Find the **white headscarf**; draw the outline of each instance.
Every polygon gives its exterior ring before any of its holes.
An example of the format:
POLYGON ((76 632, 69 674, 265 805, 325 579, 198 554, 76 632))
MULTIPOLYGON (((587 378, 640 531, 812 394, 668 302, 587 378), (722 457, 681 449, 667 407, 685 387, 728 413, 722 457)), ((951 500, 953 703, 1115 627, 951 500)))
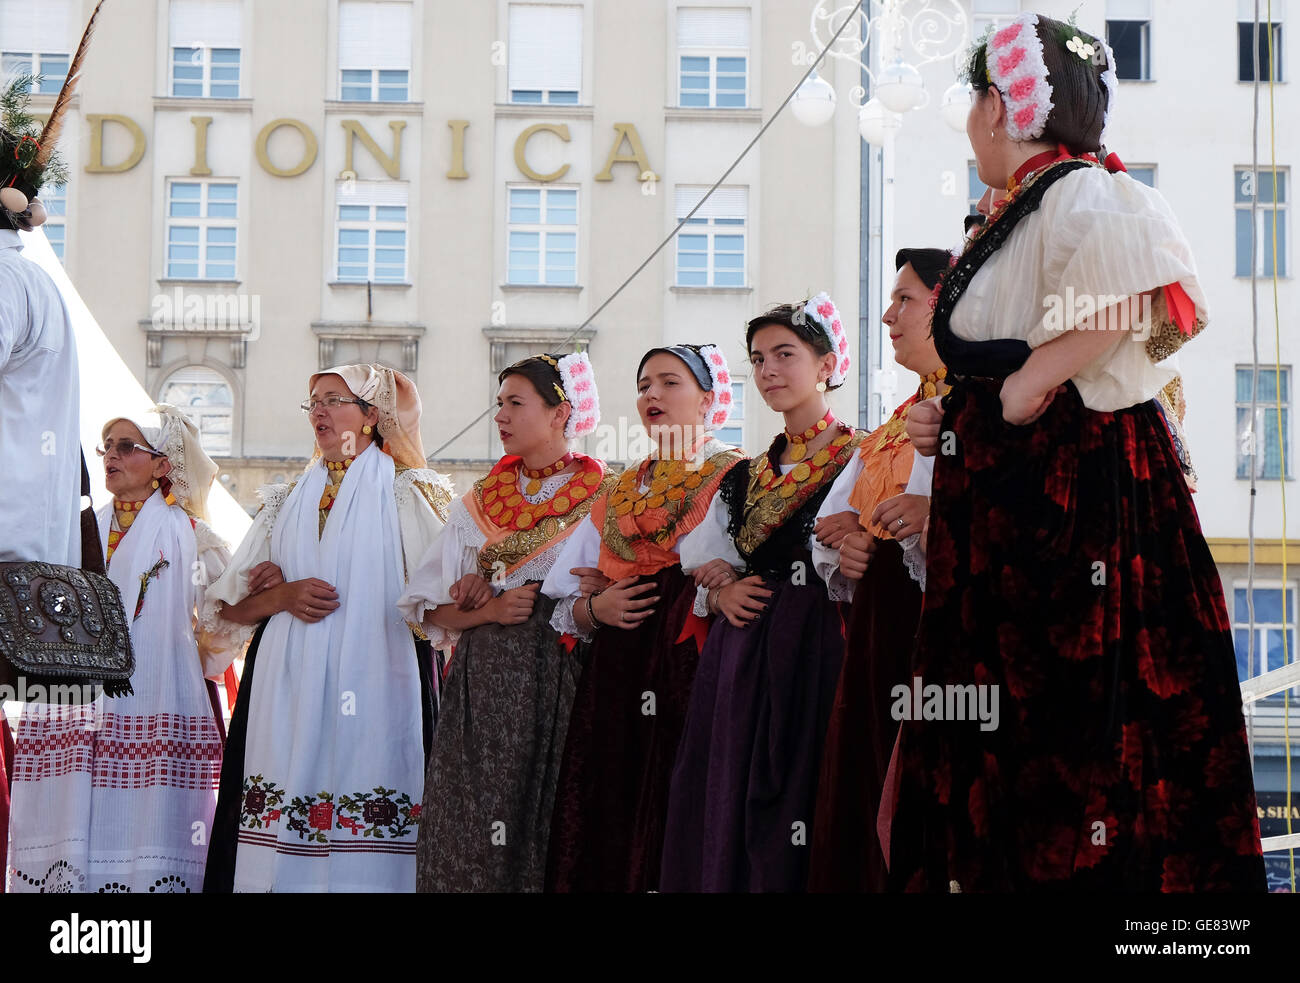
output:
POLYGON ((149 411, 132 416, 115 417, 105 424, 102 432, 105 436, 116 422, 126 421, 136 426, 152 449, 166 456, 172 466, 165 480, 170 482, 170 492, 177 504, 194 517, 207 520, 207 500, 211 485, 220 469, 202 448, 198 427, 174 405, 157 404, 149 411))

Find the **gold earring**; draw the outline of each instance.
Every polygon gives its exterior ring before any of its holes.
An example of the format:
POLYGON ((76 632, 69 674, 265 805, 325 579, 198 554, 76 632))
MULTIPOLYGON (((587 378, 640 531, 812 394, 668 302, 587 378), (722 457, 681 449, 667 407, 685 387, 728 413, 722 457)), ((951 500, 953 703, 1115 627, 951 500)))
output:
POLYGON ((157 490, 160 486, 160 483, 158 479, 154 479, 152 482, 152 488, 157 490))
POLYGON ((365 424, 362 429, 363 434, 369 436, 372 432, 372 428, 369 424, 365 424))

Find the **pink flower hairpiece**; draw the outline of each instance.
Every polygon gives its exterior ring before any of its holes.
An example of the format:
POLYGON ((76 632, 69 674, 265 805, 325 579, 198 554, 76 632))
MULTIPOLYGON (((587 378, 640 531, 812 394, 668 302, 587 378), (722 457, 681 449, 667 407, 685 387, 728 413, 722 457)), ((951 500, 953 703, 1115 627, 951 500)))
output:
POLYGON ((716 430, 722 428, 729 418, 733 402, 731 387, 732 380, 725 357, 720 349, 715 345, 706 345, 701 348, 699 353, 709 371, 713 386, 714 400, 710 409, 706 425, 707 429, 716 430))
POLYGON ((831 350, 836 356, 837 362, 828 382, 828 386, 835 387, 843 384, 846 379, 851 362, 849 354, 849 343, 837 308, 826 292, 821 292, 806 302, 802 309, 803 314, 814 321, 824 332, 831 345, 831 350))
POLYGON ((1026 12, 992 35, 988 43, 987 62, 989 79, 998 88, 1007 106, 1007 136, 1014 141, 1032 140, 1041 137, 1053 106, 1052 91, 1043 55, 1043 45, 1037 31, 1038 16, 1031 12, 1026 12))
POLYGON ((584 436, 594 431, 599 421, 599 400, 593 371, 589 358, 585 352, 576 352, 559 359, 556 367, 560 376, 565 397, 571 404, 572 410, 565 429, 566 440, 584 436))

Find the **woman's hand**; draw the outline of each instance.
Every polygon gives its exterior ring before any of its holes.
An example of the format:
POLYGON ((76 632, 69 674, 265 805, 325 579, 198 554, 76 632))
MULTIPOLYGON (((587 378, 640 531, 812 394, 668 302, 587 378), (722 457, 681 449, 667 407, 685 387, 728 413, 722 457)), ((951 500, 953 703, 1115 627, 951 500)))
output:
POLYGON ((613 582, 597 568, 575 568, 570 570, 570 574, 579 577, 579 592, 583 598, 604 590, 613 582))
POLYGON ((280 610, 287 611, 298 619, 308 623, 318 623, 340 606, 336 589, 324 581, 316 578, 309 578, 286 583, 272 589, 283 593, 280 610))
POLYGON ((939 448, 943 411, 939 403, 940 397, 936 397, 913 405, 908 413, 906 428, 910 440, 915 450, 923 456, 930 457, 935 455, 939 448))
POLYGON ((470 611, 478 609, 492 599, 492 589, 490 584, 478 574, 471 573, 464 576, 449 588, 449 594, 459 611, 470 611))
POLYGON ((758 619, 766 607, 768 600, 774 592, 765 588, 763 579, 758 576, 750 576, 722 587, 717 593, 715 602, 718 611, 724 615, 732 626, 742 628, 758 619))
POLYGON ((696 585, 709 590, 727 585, 736 581, 737 575, 735 571, 724 559, 714 559, 694 571, 693 575, 696 585))
POLYGON ((656 585, 652 582, 637 584, 639 578, 635 575, 618 580, 592 599, 592 610, 601 624, 624 629, 633 629, 654 613, 654 605, 661 599, 660 595, 646 597, 648 592, 655 589, 656 585))
POLYGON ((901 540, 909 536, 920 532, 929 512, 929 497, 904 493, 885 500, 879 504, 872 514, 872 523, 881 525, 895 540, 901 540))
POLYGON ((868 532, 861 530, 846 537, 840 548, 840 572, 847 580, 859 581, 864 576, 872 556, 877 548, 876 538, 868 532))
POLYGON ((505 591, 494 598, 490 598, 486 603, 492 606, 490 610, 492 621, 505 626, 523 625, 531 618, 541 584, 535 582, 505 591))
POLYGON ((860 529, 860 517, 858 513, 851 510, 841 512, 826 516, 817 520, 814 529, 814 533, 818 542, 828 549, 838 549, 846 536, 860 529))
POLYGON ((1065 385, 1059 385, 1044 392, 1033 392, 1033 387, 1027 384, 1027 377, 1017 370, 1006 378, 1000 392, 1004 420, 1009 424, 1021 426, 1035 422, 1048 408, 1056 396, 1066 391, 1065 385))
POLYGON ((285 583, 281 569, 274 563, 268 560, 256 565, 248 572, 248 584, 250 596, 285 583))

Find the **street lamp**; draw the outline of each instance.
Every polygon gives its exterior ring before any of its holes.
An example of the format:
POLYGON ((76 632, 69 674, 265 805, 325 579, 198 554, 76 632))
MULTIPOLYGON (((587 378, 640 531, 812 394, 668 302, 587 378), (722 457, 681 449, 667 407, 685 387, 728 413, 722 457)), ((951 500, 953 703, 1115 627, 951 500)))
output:
MULTIPOLYGON (((967 14, 958 0, 865 0, 857 10, 851 3, 833 8, 831 0, 818 0, 811 15, 810 30, 816 49, 825 48, 827 56, 855 63, 872 87, 870 100, 864 87, 855 85, 850 96, 859 108, 859 133, 868 144, 880 150, 879 184, 880 206, 871 230, 874 263, 870 276, 869 323, 877 323, 883 311, 887 266, 894 253, 895 144, 905 113, 928 106, 930 97, 919 69, 926 64, 957 56, 968 46, 967 14), (833 44, 827 44, 849 17, 859 21, 841 32, 833 44)), ((892 358, 886 358, 883 332, 875 332, 876 344, 863 354, 879 403, 868 408, 868 424, 874 426, 884 419, 895 385, 892 358)), ((959 82, 944 93, 940 113, 946 124, 963 133, 970 106, 969 88, 959 82)), ((811 91, 804 110, 798 93, 794 105, 796 117, 812 126, 814 117, 811 91)), ((832 106, 818 121, 828 120, 834 112, 832 106)), ((819 87, 818 98, 827 102, 819 87)), ((799 92, 813 82, 813 75, 799 92)), ((821 78, 817 85, 829 87, 821 78)))
POLYGON ((836 94, 832 85, 819 77, 815 71, 798 88, 791 103, 791 108, 796 118, 805 125, 818 126, 828 122, 833 115, 836 103, 836 94))

